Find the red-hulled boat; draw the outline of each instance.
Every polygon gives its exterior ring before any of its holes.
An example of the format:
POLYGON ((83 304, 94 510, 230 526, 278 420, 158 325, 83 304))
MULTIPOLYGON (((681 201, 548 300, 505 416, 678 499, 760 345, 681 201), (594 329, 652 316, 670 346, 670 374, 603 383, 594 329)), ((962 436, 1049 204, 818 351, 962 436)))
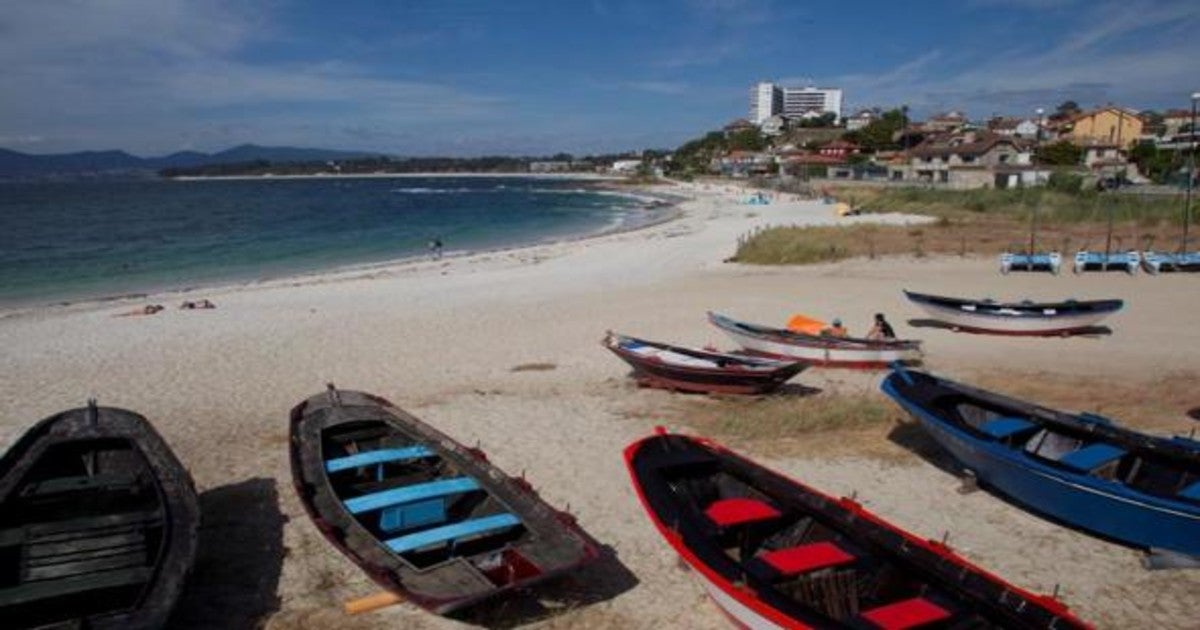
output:
POLYGON ((709 351, 670 345, 622 335, 610 331, 603 343, 610 350, 633 367, 636 378, 641 385, 673 390, 704 393, 745 394, 759 394, 773 391, 807 367, 805 361, 786 361, 709 351))
POLYGON ((944 545, 909 534, 875 516, 850 499, 830 497, 750 461, 708 440, 661 432, 632 444, 625 451, 626 462, 639 498, 658 530, 688 565, 699 574, 709 595, 737 625, 753 629, 850 627, 855 628, 1088 628, 1056 599, 1024 591, 969 563, 944 545))

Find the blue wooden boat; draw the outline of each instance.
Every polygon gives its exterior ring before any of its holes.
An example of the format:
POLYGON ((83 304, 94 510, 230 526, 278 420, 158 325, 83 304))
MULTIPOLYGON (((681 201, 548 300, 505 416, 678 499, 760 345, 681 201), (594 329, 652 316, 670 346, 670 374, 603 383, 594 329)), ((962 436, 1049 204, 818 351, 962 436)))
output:
POLYGON ((1182 437, 1160 438, 1123 428, 1098 415, 1064 413, 899 366, 882 383, 882 390, 908 412, 980 482, 1032 510, 1082 530, 1146 550, 1200 557, 1200 442, 1182 437))
POLYGON ((300 500, 324 536, 383 587, 428 610, 444 614, 514 590, 524 588, 579 567, 599 557, 599 547, 576 523, 573 517, 544 503, 523 478, 510 477, 488 462, 482 451, 465 447, 383 399, 360 392, 335 390, 331 384, 328 392, 311 397, 292 410, 290 435, 293 478, 300 500))

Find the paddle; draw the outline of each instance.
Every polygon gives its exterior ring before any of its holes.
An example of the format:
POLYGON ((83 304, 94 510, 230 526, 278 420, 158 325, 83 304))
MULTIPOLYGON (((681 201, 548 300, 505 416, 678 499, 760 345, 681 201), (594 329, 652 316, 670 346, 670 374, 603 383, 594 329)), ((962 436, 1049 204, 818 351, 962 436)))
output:
POLYGON ((374 611, 389 606, 402 602, 404 598, 398 594, 388 591, 384 591, 368 596, 351 600, 345 602, 343 608, 346 613, 352 615, 356 615, 374 611))

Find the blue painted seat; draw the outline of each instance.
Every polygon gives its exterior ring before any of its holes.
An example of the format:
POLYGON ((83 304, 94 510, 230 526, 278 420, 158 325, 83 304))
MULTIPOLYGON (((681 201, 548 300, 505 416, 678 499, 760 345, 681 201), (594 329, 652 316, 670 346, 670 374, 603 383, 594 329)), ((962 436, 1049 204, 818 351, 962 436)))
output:
POLYGON ((1183 497, 1195 500, 1200 501, 1200 479, 1179 491, 1179 495, 1183 497))
POLYGON ((433 456, 434 452, 424 446, 418 445, 401 448, 394 448, 374 450, 343 457, 327 460, 326 465, 327 472, 332 473, 378 464, 407 461, 433 456))
POLYGON ((474 491, 480 488, 477 481, 468 477, 459 477, 381 491, 345 500, 344 504, 350 513, 357 514, 399 505, 474 491))
POLYGON ((1106 443, 1095 443, 1066 454, 1060 458, 1059 462, 1078 471, 1087 472, 1119 459, 1128 453, 1126 451, 1106 443))
POLYGON ((521 521, 514 515, 507 513, 501 513, 426 530, 387 540, 385 544, 394 552, 402 553, 438 544, 451 543, 463 538, 497 532, 519 525, 521 521))
POLYGON ((1004 439, 1022 431, 1036 427, 1038 425, 1023 419, 1011 417, 1000 417, 989 420, 980 426, 979 430, 996 439, 1004 439))

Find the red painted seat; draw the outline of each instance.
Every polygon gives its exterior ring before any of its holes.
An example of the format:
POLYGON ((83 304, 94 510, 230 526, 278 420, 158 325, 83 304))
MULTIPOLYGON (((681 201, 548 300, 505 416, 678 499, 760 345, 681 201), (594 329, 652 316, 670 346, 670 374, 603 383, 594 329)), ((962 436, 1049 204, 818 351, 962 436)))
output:
POLYGON ((778 510, 759 500, 748 498, 729 498, 715 501, 706 509, 705 513, 710 520, 720 527, 728 527, 741 524, 778 518, 781 514, 778 510))
POLYGON ((784 576, 792 576, 807 572, 845 564, 856 560, 854 556, 831 542, 819 542, 771 551, 760 555, 758 558, 784 576))
POLYGON ((903 630, 946 619, 951 616, 950 612, 924 598, 916 597, 872 609, 863 613, 862 617, 881 628, 888 630, 903 630))

